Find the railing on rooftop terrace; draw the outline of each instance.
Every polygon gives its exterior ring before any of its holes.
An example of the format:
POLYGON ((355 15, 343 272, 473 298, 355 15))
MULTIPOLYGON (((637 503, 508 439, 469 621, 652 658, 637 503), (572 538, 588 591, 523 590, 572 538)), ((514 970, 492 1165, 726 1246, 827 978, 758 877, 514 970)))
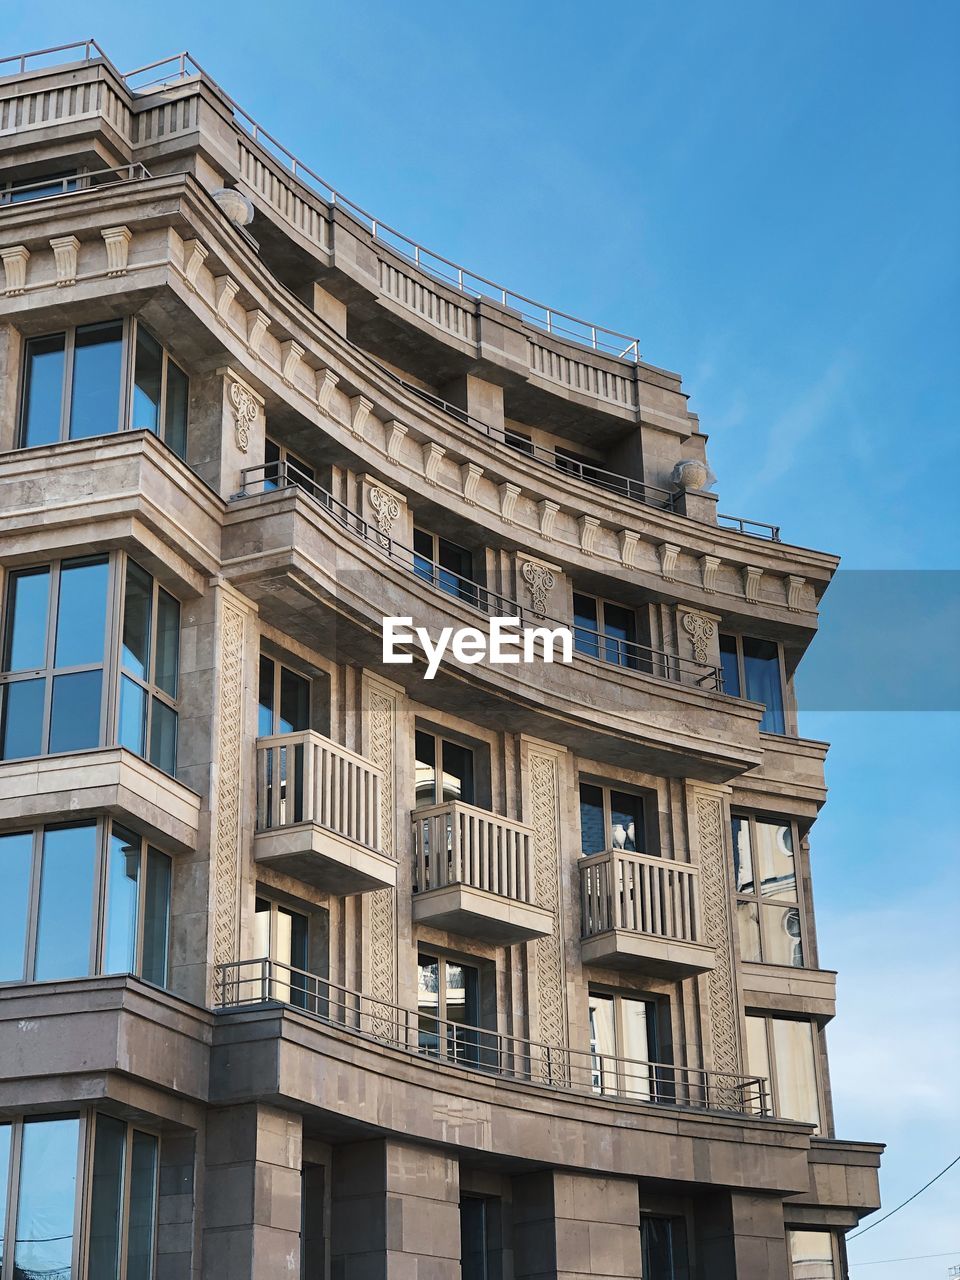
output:
POLYGON ((51 64, 35 65, 39 60, 55 54, 70 53, 79 50, 83 51, 82 59, 74 59, 85 61, 97 59, 108 61, 107 56, 95 40, 91 39, 59 45, 0 58, 0 77, 15 74, 23 74, 28 71, 42 69, 47 65, 60 65, 64 60, 51 64), (15 66, 15 70, 7 70, 11 63, 15 66))
POLYGON ((747 535, 763 538, 776 542, 780 542, 780 526, 735 516, 727 515, 718 513, 717 518, 722 527, 730 528, 747 535))
POLYGON ((766 1079, 661 1063, 622 1058, 596 1051, 551 1045, 441 1018, 423 1009, 411 1010, 339 985, 311 973, 272 960, 259 958, 217 966, 217 1005, 221 1013, 269 1003, 292 1007, 319 1021, 426 1060, 528 1084, 630 1101, 767 1116, 770 1112, 766 1079))
POLYGON ((604 661, 625 670, 719 692, 722 688, 722 673, 718 667, 621 638, 605 632, 538 614, 514 599, 430 561, 407 546, 390 537, 308 477, 296 466, 274 462, 242 470, 242 489, 232 497, 234 501, 259 493, 294 487, 304 492, 349 532, 376 548, 415 577, 482 614, 519 618, 519 625, 564 627, 570 629, 574 638, 575 656, 604 661))

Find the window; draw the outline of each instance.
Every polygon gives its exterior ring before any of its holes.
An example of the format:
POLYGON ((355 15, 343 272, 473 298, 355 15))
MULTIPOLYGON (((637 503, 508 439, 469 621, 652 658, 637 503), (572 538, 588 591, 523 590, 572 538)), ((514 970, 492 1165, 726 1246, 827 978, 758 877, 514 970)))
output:
POLYGON ((126 567, 122 631, 118 742, 170 774, 175 774, 178 721, 176 706, 178 687, 180 604, 134 561, 128 561, 126 567))
POLYGON ((610 850, 622 850, 628 852, 646 852, 643 796, 581 781, 579 790, 581 833, 581 851, 585 856, 610 850))
POLYGON ((0 205, 23 202, 55 196, 78 189, 78 176, 76 171, 69 170, 45 175, 39 178, 27 179, 5 184, 0 191, 0 205))
POLYGON ((301 1280, 322 1280, 326 1273, 326 1171, 323 1165, 303 1163, 301 1175, 301 1241, 300 1274, 301 1280))
POLYGON ((259 669, 258 737, 281 735, 308 730, 311 726, 311 684, 310 680, 271 658, 261 654, 259 669))
POLYGON ((444 1057, 465 1065, 477 1067, 483 1064, 487 1055, 495 1053, 495 1034, 481 1032, 481 972, 480 967, 434 955, 420 953, 418 961, 418 1003, 419 1025, 418 1044, 421 1052, 444 1057))
POLYGON ((834 1232, 822 1230, 788 1229, 787 1236, 792 1280, 836 1280, 841 1275, 834 1232))
POLYGON ((315 1012, 322 1012, 323 983, 316 980, 326 977, 328 967, 328 914, 322 907, 303 911, 259 893, 256 898, 253 933, 254 958, 272 960, 272 997, 299 1008, 309 1008, 315 1012))
POLYGON ((685 1219, 679 1216, 663 1216, 642 1214, 640 1227, 641 1239, 641 1274, 645 1280, 690 1280, 690 1272, 685 1219))
POLYGON ((94 1123, 93 1167, 90 1194, 89 1275, 108 1280, 152 1280, 157 1214, 159 1141, 155 1135, 139 1130, 111 1116, 97 1114, 94 1123))
POLYGON ((819 1129, 821 1121, 815 1047, 814 1026, 811 1021, 749 1014, 746 1018, 748 1073, 753 1076, 764 1077, 769 1081, 771 1110, 778 1116, 813 1124, 819 1129))
POLYGON ((760 727, 763 732, 785 734, 782 664, 780 646, 773 641, 724 633, 720 633, 719 642, 724 692, 735 697, 743 697, 763 704, 765 708, 760 727))
POLYGON ((657 1003, 652 1000, 617 994, 604 994, 590 991, 588 998, 588 1008, 591 1042, 593 1088, 594 1092, 655 1101, 665 1098, 669 1085, 665 1073, 654 1066, 658 1057, 657 1003))
POLYGON ((0 1190, 8 1193, 0 1198, 0 1241, 4 1246, 3 1261, 13 1254, 8 1274, 18 1280, 36 1276, 67 1280, 73 1275, 74 1240, 78 1230, 77 1193, 81 1147, 79 1117, 41 1117, 0 1125, 0 1190))
POLYGON ((529 456, 533 456, 535 451, 531 436, 526 433, 516 431, 508 428, 505 432, 505 443, 519 452, 529 456))
POLYGON ((589 482, 594 483, 601 479, 601 473, 597 459, 588 457, 563 446, 555 446, 555 464, 557 469, 571 473, 589 482))
POLYGON ((499 1198, 464 1194, 460 1202, 461 1262, 461 1280, 501 1280, 502 1272, 500 1264, 501 1242, 501 1208, 499 1198))
POLYGON ((317 497, 317 478, 315 469, 289 450, 268 437, 265 444, 264 490, 274 490, 289 485, 297 485, 317 497))
POLYGON ((478 589, 471 580, 472 570, 472 555, 468 550, 446 539, 416 526, 413 535, 414 557, 414 571, 416 576, 450 594, 474 604, 478 603, 478 589))
POLYGON ((125 556, 78 558, 11 572, 7 588, 0 673, 0 759, 12 759, 86 750, 117 741, 173 776, 176 762, 180 605, 137 564, 125 556), (116 733, 107 727, 113 680, 106 656, 110 651, 111 620, 107 609, 116 576, 122 578, 121 670, 116 733))
POLYGON ((178 456, 185 457, 189 390, 187 377, 140 321, 110 321, 71 328, 60 333, 29 339, 26 344, 20 422, 20 447, 31 447, 113 433, 123 429, 146 429, 161 437, 178 456))
POLYGON ((95 973, 131 973, 165 987, 168 975, 172 860, 120 825, 90 822, 48 826, 32 831, 0 834, 0 878, 6 887, 0 906, 0 982, 43 981, 80 977, 95 973))
POLYGON ((640 650, 637 644, 636 616, 633 610, 590 596, 574 592, 574 644, 578 652, 621 666, 636 668, 640 666, 640 650))
POLYGON ((804 963, 802 915, 795 863, 796 834, 793 824, 735 815, 732 820, 732 835, 737 902, 737 918, 741 960, 802 967, 804 963))
POLYGON ((457 800, 470 804, 474 804, 474 753, 470 748, 432 732, 418 729, 415 734, 416 808, 422 808, 457 800))

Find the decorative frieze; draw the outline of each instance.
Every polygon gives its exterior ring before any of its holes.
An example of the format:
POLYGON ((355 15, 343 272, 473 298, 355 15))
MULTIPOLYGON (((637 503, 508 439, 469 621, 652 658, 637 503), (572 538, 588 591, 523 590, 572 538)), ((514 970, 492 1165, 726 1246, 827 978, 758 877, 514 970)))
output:
POLYGON ((469 505, 474 506, 478 505, 478 489, 480 480, 483 475, 483 468, 473 462, 466 462, 461 465, 460 471, 462 488, 464 500, 469 505))
POLYGON ((518 497, 522 491, 520 486, 509 482, 504 482, 499 486, 500 512, 502 519, 509 524, 514 523, 514 513, 518 497))
POLYGON ((680 547, 674 544, 663 543, 658 546, 661 575, 666 581, 675 581, 677 560, 680 552, 680 547))
POLYGON ((198 274, 202 265, 208 256, 208 249, 196 238, 183 243, 184 258, 184 275, 188 284, 192 289, 196 290, 198 274))
POLYGON ((422 447, 423 472, 426 482, 433 487, 439 484, 439 471, 441 462, 446 452, 444 448, 432 441, 426 441, 422 447))
POLYGON ((626 568, 636 568, 636 553, 639 541, 639 537, 637 533, 627 530, 621 530, 618 535, 618 547, 621 563, 626 568))
POLYGON ((102 229, 101 234, 106 246, 107 260, 107 275, 113 277, 126 274, 128 263, 129 246, 132 240, 132 234, 126 225, 102 229))
POLYGON ((247 313, 247 344, 251 351, 255 355, 259 354, 263 340, 271 324, 271 318, 261 310, 255 309, 247 313))
POLYGON ((549 594, 556 585, 557 581, 556 575, 552 568, 539 561, 524 561, 521 566, 521 575, 528 588, 532 603, 532 611, 535 617, 542 618, 546 615, 549 594))
POLYGON ((26 285, 26 271, 27 263, 31 255, 29 251, 23 244, 0 250, 0 259, 2 259, 5 276, 5 287, 4 291, 7 296, 15 296, 23 293, 26 285))
POLYGON ((351 410, 350 431, 357 440, 364 440, 364 427, 373 408, 373 402, 364 396, 360 395, 350 398, 351 410))
POLYGON ((218 320, 224 325, 228 325, 229 309, 239 289, 239 283, 228 276, 224 275, 215 278, 215 290, 216 304, 215 309, 218 320))
POLYGON ((73 286, 76 282, 80 241, 75 235, 52 238, 49 243, 54 253, 57 276, 57 287, 73 286))
POLYGON ((281 344, 281 376, 285 384, 290 386, 294 385, 298 368, 305 353, 304 348, 295 341, 291 340, 281 344))
POLYGON ((786 580, 787 586, 787 604, 790 611, 797 612, 801 611, 803 607, 802 602, 802 593, 806 583, 804 576, 793 575, 789 575, 786 580))
POLYGON ((394 418, 385 423, 385 436, 386 452, 388 460, 399 465, 401 459, 401 453, 403 441, 408 432, 408 427, 394 418))
POLYGON ((321 368, 316 371, 315 379, 317 408, 325 415, 330 415, 333 393, 340 380, 338 375, 329 368, 321 368))
POLYGON ((744 566, 743 571, 744 595, 748 602, 758 602, 760 598, 760 590, 763 573, 762 568, 751 566, 744 566))
POLYGON ((710 648, 709 644, 716 631, 715 623, 709 618, 698 613, 686 612, 681 615, 681 625, 690 638, 694 656, 698 662, 707 663, 710 657, 710 648))
POLYGON ((704 554, 700 559, 702 583, 703 589, 708 592, 713 593, 717 590, 717 579, 721 561, 719 557, 704 554))
POLYGON ((578 521, 578 525, 581 550, 587 554, 594 553, 597 535, 600 525, 599 518, 586 515, 582 515, 578 521))
POLYGON ((560 509, 559 504, 550 500, 544 499, 538 503, 539 528, 542 537, 547 540, 553 540, 556 517, 560 509))

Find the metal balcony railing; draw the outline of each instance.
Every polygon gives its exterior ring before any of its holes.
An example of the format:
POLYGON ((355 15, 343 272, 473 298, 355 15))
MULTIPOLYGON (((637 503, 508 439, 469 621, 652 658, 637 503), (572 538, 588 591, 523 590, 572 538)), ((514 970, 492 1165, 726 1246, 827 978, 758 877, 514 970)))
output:
POLYGON ((369 761, 313 731, 301 732, 258 738, 256 746, 257 768, 257 830, 261 832, 302 823, 314 823, 375 851, 380 851, 380 797, 383 784, 382 772, 369 761))
POLYGON ((90 190, 151 178, 151 174, 141 162, 114 168, 44 178, 33 182, 16 183, 6 188, 0 188, 0 206, 20 204, 37 199, 48 199, 86 192, 90 190))
POLYGON ((534 862, 534 833, 528 825, 461 802, 457 801, 412 811, 414 850, 414 891, 420 892, 455 884, 461 884, 527 903, 535 903, 534 862))
POLYGON ((558 1047, 398 1006, 273 960, 257 958, 217 966, 217 1005, 220 1012, 269 1004, 291 1006, 314 1019, 363 1038, 444 1065, 475 1071, 525 1084, 626 1101, 733 1112, 745 1115, 770 1115, 767 1079, 665 1063, 640 1061, 567 1046, 558 1047))
POLYGON ((747 535, 766 539, 775 542, 780 542, 780 526, 735 516, 727 515, 718 513, 717 520, 722 526, 747 535))
POLYGON ((674 940, 695 943, 701 942, 699 874, 694 866, 646 854, 613 850, 581 858, 579 864, 581 887, 581 930, 584 938, 618 929, 674 940))
POLYGON ((537 614, 516 600, 426 559, 407 546, 384 534, 372 523, 335 498, 321 486, 281 462, 246 468, 242 471, 242 488, 232 499, 239 500, 257 493, 296 487, 309 495, 337 522, 355 536, 373 546, 424 582, 483 614, 519 618, 521 626, 568 627, 574 637, 576 653, 657 678, 710 690, 722 689, 722 675, 719 667, 543 615, 537 614))

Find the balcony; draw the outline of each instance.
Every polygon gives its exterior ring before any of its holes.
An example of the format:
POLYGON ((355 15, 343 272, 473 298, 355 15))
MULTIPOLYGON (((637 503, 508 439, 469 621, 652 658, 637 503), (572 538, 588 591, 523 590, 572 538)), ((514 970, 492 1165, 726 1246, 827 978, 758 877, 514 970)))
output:
POLYGON ((396 885, 396 862, 381 849, 380 820, 381 772, 371 762, 313 731, 306 731, 257 739, 257 819, 254 849, 256 862, 290 875, 317 888, 336 895, 349 895, 396 885))
POLYGON ((530 826, 457 801, 416 810, 412 814, 415 864, 413 911, 414 922, 500 944, 516 943, 553 933, 552 915, 536 903, 534 876, 534 835, 530 826))
POLYGON ((684 978, 714 969, 714 950, 701 942, 699 876, 695 867, 659 857, 616 850, 581 858, 582 962, 620 969, 629 969, 667 978, 684 978))

